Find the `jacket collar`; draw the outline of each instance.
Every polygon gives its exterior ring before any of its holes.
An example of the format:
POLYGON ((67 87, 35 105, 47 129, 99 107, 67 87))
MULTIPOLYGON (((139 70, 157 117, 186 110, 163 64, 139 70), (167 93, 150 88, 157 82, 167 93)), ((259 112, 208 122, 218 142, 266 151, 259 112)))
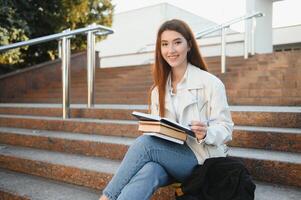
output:
MULTIPOLYGON (((181 99, 180 110, 181 115, 186 107, 192 104, 197 103, 197 98, 195 94, 193 94, 191 90, 202 89, 204 88, 204 84, 202 81, 202 77, 200 77, 199 69, 191 64, 189 63, 188 64, 186 73, 185 71, 186 81, 186 90, 184 95, 183 93, 183 98, 181 99)), ((169 116, 175 119, 175 112, 172 104, 169 84, 167 82, 166 86, 165 103, 165 107, 169 112, 171 116, 169 116)), ((171 73, 169 76, 167 80, 170 80, 171 73)))
POLYGON ((202 78, 201 76, 200 78, 200 72, 199 74, 200 69, 190 63, 188 63, 188 67, 187 68, 188 72, 187 83, 187 89, 189 90, 196 89, 200 89, 204 88, 204 84, 202 78))

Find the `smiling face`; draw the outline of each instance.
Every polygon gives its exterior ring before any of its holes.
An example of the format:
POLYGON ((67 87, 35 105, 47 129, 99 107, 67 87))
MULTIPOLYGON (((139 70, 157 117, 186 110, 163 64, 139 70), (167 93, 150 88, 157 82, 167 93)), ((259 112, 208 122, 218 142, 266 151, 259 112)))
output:
POLYGON ((162 56, 167 63, 173 68, 177 68, 186 67, 187 65, 187 53, 190 49, 190 48, 187 41, 183 36, 183 35, 175 31, 170 30, 166 30, 162 32, 161 37, 161 52, 162 56))

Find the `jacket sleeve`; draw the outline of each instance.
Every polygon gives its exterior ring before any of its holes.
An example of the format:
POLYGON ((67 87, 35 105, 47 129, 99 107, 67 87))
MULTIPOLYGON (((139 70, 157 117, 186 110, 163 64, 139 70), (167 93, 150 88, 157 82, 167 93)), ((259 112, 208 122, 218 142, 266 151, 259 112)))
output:
POLYGON ((204 140, 206 144, 219 146, 231 140, 232 138, 232 133, 234 124, 232 120, 230 111, 229 106, 227 100, 225 88, 224 84, 219 80, 218 81, 216 85, 215 83, 212 89, 212 93, 210 95, 208 104, 208 109, 210 109, 210 119, 216 119, 211 123, 207 130, 207 134, 204 140))
POLYGON ((159 101, 158 96, 158 91, 156 86, 152 91, 151 94, 151 114, 155 115, 159 115, 159 111, 158 104, 159 101))

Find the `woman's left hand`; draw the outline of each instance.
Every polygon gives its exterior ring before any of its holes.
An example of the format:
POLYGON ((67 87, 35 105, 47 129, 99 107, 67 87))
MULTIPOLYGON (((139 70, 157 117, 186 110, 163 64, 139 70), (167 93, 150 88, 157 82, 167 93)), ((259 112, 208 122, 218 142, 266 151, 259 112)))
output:
POLYGON ((207 125, 199 121, 192 121, 191 124, 190 129, 191 127, 191 129, 195 134, 198 141, 199 141, 205 138, 206 137, 207 129, 207 125))

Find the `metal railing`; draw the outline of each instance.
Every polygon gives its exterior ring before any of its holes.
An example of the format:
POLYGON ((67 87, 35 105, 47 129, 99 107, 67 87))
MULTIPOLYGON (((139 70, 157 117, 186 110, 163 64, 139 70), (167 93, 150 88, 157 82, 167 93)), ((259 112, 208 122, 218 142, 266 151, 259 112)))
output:
POLYGON ((233 24, 243 21, 245 21, 244 45, 244 58, 246 59, 248 58, 249 50, 249 45, 248 41, 249 33, 247 24, 248 20, 251 20, 251 55, 255 55, 255 40, 256 18, 264 16, 264 14, 260 12, 257 12, 257 13, 246 15, 245 16, 234 19, 222 24, 215 26, 209 28, 199 32, 196 35, 196 39, 199 39, 212 33, 217 31, 221 31, 221 72, 225 74, 226 68, 226 29, 230 27, 233 24))
POLYGON ((50 35, 41 37, 4 46, 0 46, 0 52, 24 46, 29 46, 55 40, 59 40, 59 49, 60 55, 62 62, 62 79, 63 101, 62 105, 63 109, 63 118, 65 119, 70 117, 70 57, 71 53, 70 48, 70 39, 79 34, 87 34, 87 57, 88 95, 88 108, 92 107, 94 104, 95 66, 95 37, 105 35, 111 34, 115 31, 107 27, 99 25, 93 24, 83 28, 72 30, 68 29, 60 33, 50 35))

